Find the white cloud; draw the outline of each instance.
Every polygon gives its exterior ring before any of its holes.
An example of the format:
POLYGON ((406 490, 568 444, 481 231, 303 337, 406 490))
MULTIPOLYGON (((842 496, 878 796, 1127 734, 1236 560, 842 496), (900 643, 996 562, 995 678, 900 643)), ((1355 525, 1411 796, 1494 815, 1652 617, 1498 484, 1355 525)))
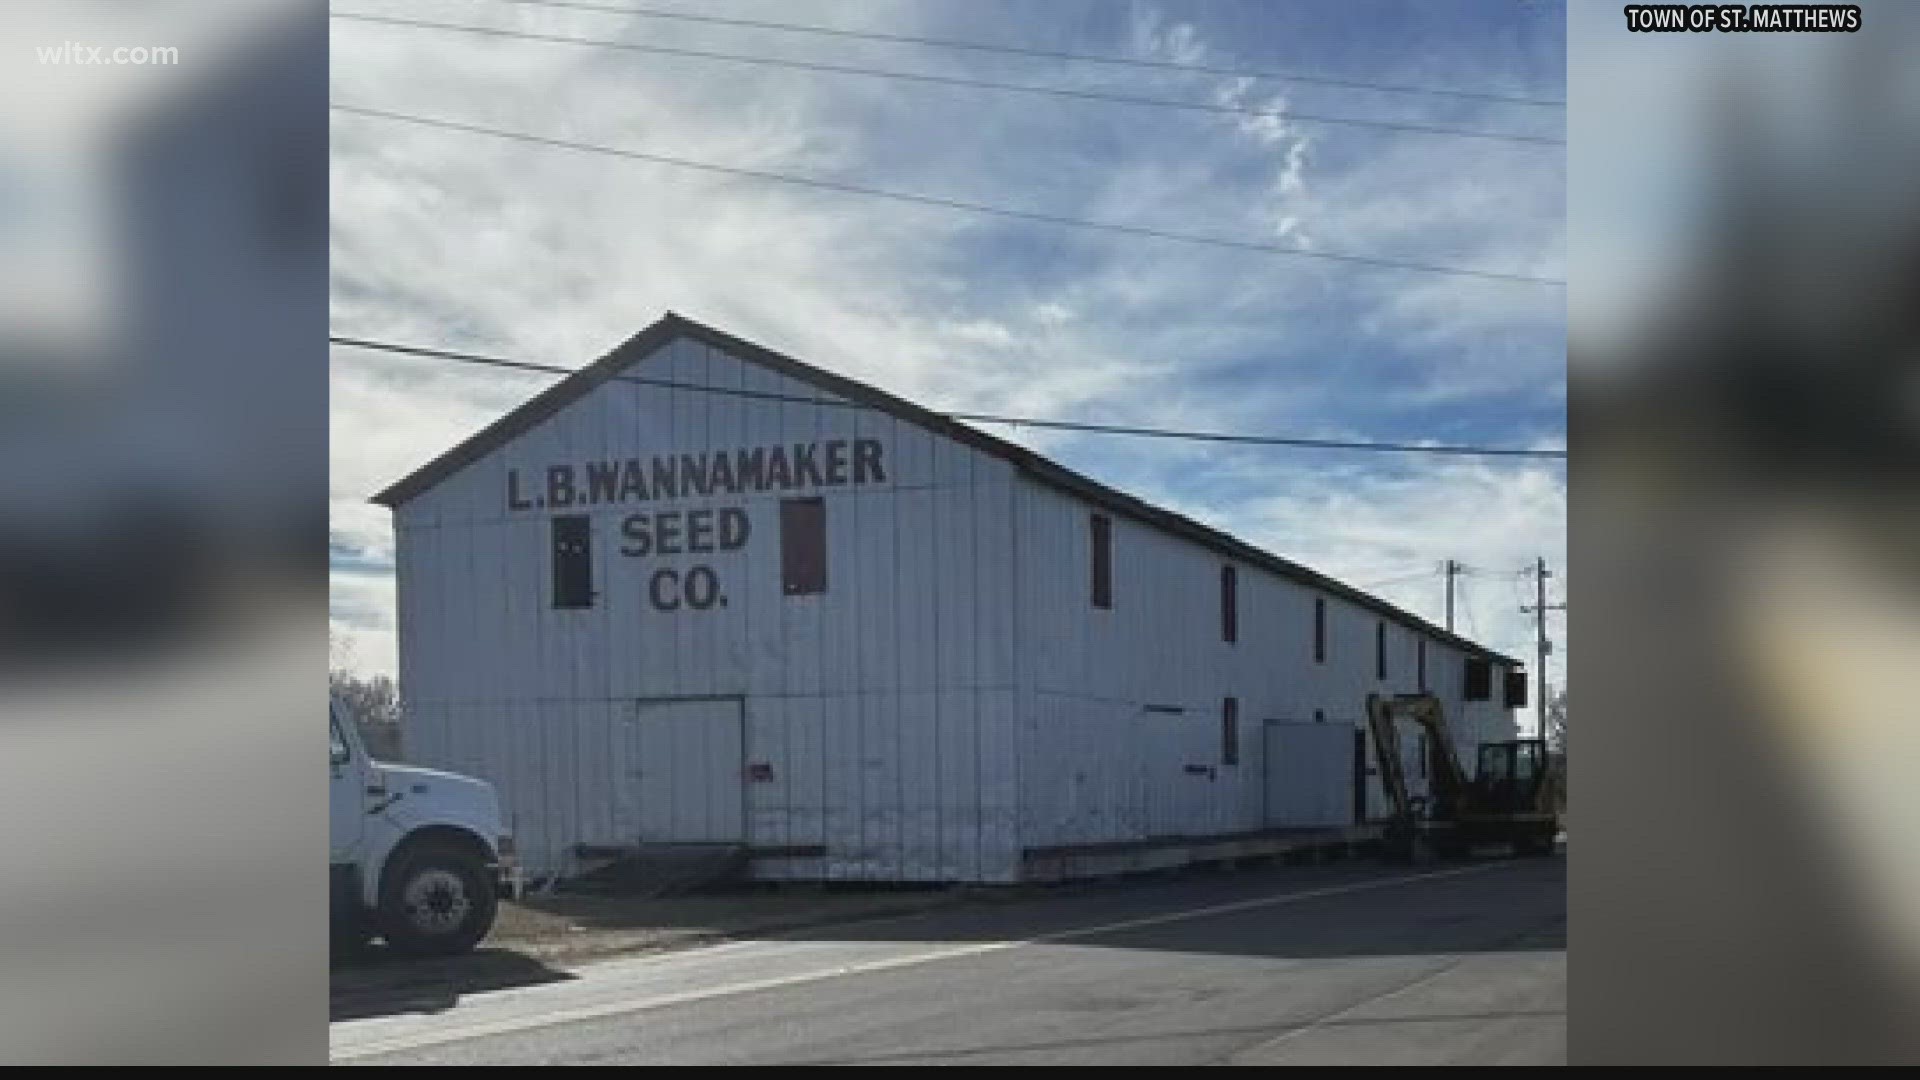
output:
MULTIPOLYGON (((581 366, 670 308, 935 407, 1214 429, 1331 434, 1375 410, 1462 404, 1527 386, 1557 394, 1559 357, 1530 346, 1559 320, 1558 297, 1539 288, 1385 272, 1003 221, 341 115, 335 121, 333 167, 334 332, 581 366), (1416 377, 1387 385, 1323 356, 1330 332, 1364 352, 1379 344, 1426 358, 1416 377)), ((787 72, 340 22, 334 35, 335 100, 744 167, 1196 233, 1507 268, 1559 269, 1561 166, 1460 141, 1356 135, 1272 116, 1223 118, 787 72)), ((1512 485, 1458 464, 1435 464, 1423 489, 1354 463, 1331 471, 1269 452, 1254 467, 1218 448, 1153 444, 1151 455, 1247 469, 1245 501, 1207 513, 1303 561, 1399 551, 1419 533, 1418 557, 1516 561, 1553 546, 1563 486, 1512 485)), ((335 540, 375 562, 392 555, 386 513, 365 499, 546 385, 543 380, 337 347, 332 385, 335 540)), ((336 574, 336 630, 363 666, 391 670, 392 627, 365 613, 392 605, 372 574, 336 574)), ((1118 29, 1141 55, 1193 64, 1215 54, 1203 23, 1173 21, 1142 3, 1118 29)), ((1144 73, 1150 91, 1286 112, 1289 96, 1231 80, 1144 73)), ((937 9, 902 3, 833 9, 820 23, 930 34, 937 9)), ((821 58, 824 45, 714 37, 683 26, 635 21, 653 41, 821 58)), ((585 37, 620 32, 622 20, 518 6, 505 24, 585 37)), ((993 58, 924 51, 913 69, 974 75, 993 58)), ((835 61, 907 67, 898 51, 846 42, 835 61)), ((1031 430, 1005 434, 1043 450, 1087 448, 1084 441, 1031 430)), ((1102 446, 1093 472, 1128 485, 1127 454, 1102 446)), ((1122 79, 1061 69, 1057 79, 1122 79)))
MULTIPOLYGON (((1533 581, 1524 571, 1543 555, 1556 576, 1566 568, 1565 470, 1550 465, 1497 465, 1474 459, 1442 458, 1405 462, 1391 472, 1348 466, 1294 471, 1268 487, 1273 493, 1223 504, 1198 503, 1166 491, 1167 505, 1275 552, 1373 592, 1435 622, 1444 619, 1444 580, 1437 570, 1446 559, 1456 559, 1471 569, 1457 581, 1456 628, 1529 663, 1534 657, 1532 616, 1519 612, 1521 603, 1533 603, 1533 581)), ((1249 453, 1237 457, 1235 479, 1271 475, 1272 460, 1249 453)), ((1549 663, 1549 675, 1557 684, 1565 667, 1558 654, 1549 663)), ((1549 579, 1554 598, 1564 597, 1564 577, 1549 579)), ((1555 621, 1552 635, 1565 647, 1565 623, 1555 621)))
POLYGON ((1136 52, 1144 58, 1183 64, 1200 64, 1207 60, 1209 51, 1201 33, 1189 22, 1169 22, 1168 18, 1156 5, 1138 4, 1132 8, 1132 34, 1136 52))
POLYGON ((330 583, 330 667, 345 667, 363 672, 393 675, 397 673, 397 640, 394 620, 395 594, 393 579, 387 575, 335 572, 330 583))

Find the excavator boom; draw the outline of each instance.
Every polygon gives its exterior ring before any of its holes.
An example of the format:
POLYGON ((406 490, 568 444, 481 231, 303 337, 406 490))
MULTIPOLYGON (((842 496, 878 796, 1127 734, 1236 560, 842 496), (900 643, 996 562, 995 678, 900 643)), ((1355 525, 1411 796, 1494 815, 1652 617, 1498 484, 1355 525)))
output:
POLYGON ((1477 763, 1480 772, 1471 780, 1460 766, 1460 758, 1440 700, 1432 694, 1368 695, 1367 714, 1379 775, 1393 808, 1388 838, 1410 850, 1415 837, 1427 832, 1447 832, 1447 847, 1465 850, 1478 840, 1507 841, 1527 853, 1550 852, 1558 828, 1556 779, 1547 767, 1544 744, 1536 739, 1483 744, 1477 763), (1416 722, 1426 733, 1434 794, 1423 818, 1409 793, 1397 721, 1416 722))

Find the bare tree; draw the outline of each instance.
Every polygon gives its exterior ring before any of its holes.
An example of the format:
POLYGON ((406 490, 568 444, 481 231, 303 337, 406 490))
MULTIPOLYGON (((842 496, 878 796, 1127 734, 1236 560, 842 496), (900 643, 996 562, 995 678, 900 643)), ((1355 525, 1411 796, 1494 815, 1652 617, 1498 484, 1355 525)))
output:
POLYGON ((335 668, 329 672, 329 689, 354 719, 370 753, 376 757, 398 760, 401 748, 400 727, 401 704, 396 683, 386 675, 363 677, 345 669, 335 668))
POLYGON ((1567 697, 1565 689, 1561 689, 1552 696, 1547 706, 1547 733, 1548 745, 1554 754, 1564 756, 1567 745, 1567 697))

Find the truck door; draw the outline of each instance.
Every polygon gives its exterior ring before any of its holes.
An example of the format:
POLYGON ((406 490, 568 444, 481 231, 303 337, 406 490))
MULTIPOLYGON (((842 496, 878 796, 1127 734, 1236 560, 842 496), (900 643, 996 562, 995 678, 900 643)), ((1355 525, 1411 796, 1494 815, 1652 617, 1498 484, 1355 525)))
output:
POLYGON ((330 823, 330 864, 350 864, 356 860, 365 822, 364 755, 343 727, 337 710, 329 708, 330 771, 329 780, 330 823))

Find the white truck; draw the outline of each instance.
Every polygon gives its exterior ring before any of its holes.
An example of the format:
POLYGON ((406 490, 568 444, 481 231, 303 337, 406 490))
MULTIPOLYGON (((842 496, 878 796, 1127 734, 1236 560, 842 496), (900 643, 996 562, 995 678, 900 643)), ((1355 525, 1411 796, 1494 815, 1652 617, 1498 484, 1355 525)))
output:
POLYGON ((361 944, 378 934, 397 952, 418 955, 446 955, 470 950, 489 932, 512 869, 513 849, 493 786, 477 778, 371 760, 349 713, 337 699, 330 698, 330 878, 334 940, 361 944))

